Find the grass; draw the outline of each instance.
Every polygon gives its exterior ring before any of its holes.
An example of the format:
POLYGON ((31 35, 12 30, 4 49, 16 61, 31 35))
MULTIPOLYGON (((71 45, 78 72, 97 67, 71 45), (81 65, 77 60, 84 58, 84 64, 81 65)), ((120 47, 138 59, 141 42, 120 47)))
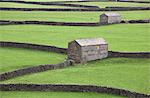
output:
POLYGON ((42 64, 54 64, 58 63, 63 62, 66 56, 64 55, 59 54, 55 53, 47 52, 36 51, 24 49, 8 48, 0 48, 0 73, 14 70, 22 68, 34 66, 42 64))
MULTIPOLYGON (((35 1, 39 2, 37 1, 42 2, 49 2, 53 1, 51 2, 56 1, 71 1, 69 0, 22 0, 24 1, 32 1, 37 2, 35 1)), ((79 1, 77 0, 71 0, 74 1, 79 1)), ((20 1, 21 1, 21 0, 20 0, 20 1)))
POLYGON ((19 7, 22 8, 70 8, 72 7, 59 6, 55 6, 43 5, 29 4, 24 4, 16 3, 4 2, 0 2, 0 7, 6 7, 19 8, 19 7))
POLYGON ((120 24, 116 25, 113 25, 97 27, 80 27, 56 26, 46 26, 28 25, 24 25, 20 26, 16 25, 12 26, 1 26, 0 29, 1 29, 0 34, 1 35, 0 40, 5 41, 9 41, 24 42, 40 44, 52 45, 62 47, 67 47, 68 43, 69 42, 75 39, 81 38, 85 38, 102 37, 106 39, 106 40, 109 44, 109 50, 120 51, 150 51, 150 45, 148 42, 150 41, 149 39, 150 31, 149 29, 150 25, 148 24, 120 24))
POLYGON ((133 1, 150 1, 148 0, 130 0, 133 1))
MULTIPOLYGON (((57 1, 79 1, 77 0, 23 0, 24 1, 33 1, 37 2, 35 1, 39 2, 38 1, 42 2, 46 2, 57 1)), ((150 1, 148 0, 132 0, 135 1, 150 1)), ((103 1, 110 1, 108 0, 99 0, 100 2, 103 1)), ((20 1, 22 1, 20 0, 18 0, 20 1)))
POLYGON ((0 83, 33 83, 46 84, 50 83, 59 84, 85 84, 96 85, 112 87, 121 88, 125 89, 142 93, 150 93, 150 87, 149 89, 150 82, 148 82, 149 80, 149 71, 150 65, 149 67, 150 59, 138 59, 118 58, 108 58, 110 59, 106 59, 98 61, 91 62, 85 65, 80 65, 63 69, 59 70, 48 71, 40 73, 33 74, 31 75, 27 75, 20 77, 15 78, 7 80, 0 83), (45 78, 45 77, 49 77, 50 78, 45 78))
MULTIPOLYGON (((130 7, 149 7, 149 4, 139 3, 131 3, 117 2, 82 2, 78 3, 68 3, 71 4, 77 4, 86 5, 90 5, 97 6, 101 8, 104 7, 102 8, 109 6, 114 6, 115 4, 115 6, 130 7)), ((1 2, 0 7, 11 7, 15 8, 19 7, 28 8, 74 8, 72 7, 58 6, 53 6, 43 5, 29 4, 23 4, 15 3, 5 2, 1 2)))
MULTIPOLYGON (((0 20, 34 20, 45 21, 49 21, 66 22, 98 22, 99 20, 99 16, 103 13, 105 12, 47 12, 35 11, 31 12, 15 11, 1 11, 0 14, 1 14, 0 16, 0 20)), ((124 20, 139 19, 148 19, 149 13, 150 11, 123 11, 121 12, 121 11, 117 13, 120 13, 122 15, 122 19, 124 20)))
MULTIPOLYGON (((24 1, 32 1, 37 2, 35 1, 39 2, 37 1, 42 2, 47 2, 60 1, 71 1, 69 0, 22 0, 24 1)), ((77 0, 70 0, 73 1, 79 1, 77 0)), ((21 0, 20 0, 20 1, 21 1, 21 0)))
POLYGON ((61 95, 61 98, 126 98, 124 97, 117 96, 104 94, 92 93, 78 93, 72 92, 74 93, 70 92, 69 93, 67 92, 19 92, 15 91, 17 92, 0 92, 1 98, 42 98, 40 97, 45 98, 60 98, 61 95))
POLYGON ((143 3, 134 3, 120 2, 82 2, 78 3, 72 3, 70 4, 75 4, 88 5, 98 6, 98 7, 102 8, 110 6, 114 6, 125 7, 149 7, 149 4, 143 3))
MULTIPOLYGON (((104 86, 108 86, 112 87, 121 88, 141 93, 150 94, 150 84, 149 79, 150 59, 139 59, 117 58, 109 58, 104 60, 94 61, 87 64, 75 66, 59 70, 48 71, 19 77, 0 82, 1 83, 36 83, 47 84, 51 83, 58 84, 87 84, 104 86)), ((98 27, 88 27, 48 26, 27 25, 1 26, 0 29, 0 41, 10 41, 25 42, 39 44, 52 45, 62 47, 67 47, 68 42, 79 38, 83 38, 102 37, 106 39, 109 44, 109 50, 120 51, 150 51, 150 46, 149 42, 150 30, 149 31, 150 25, 148 24, 121 24, 117 25, 114 25, 98 27)), ((54 53, 29 50, 25 49, 7 48, 0 48, 0 68, 0 72, 5 72, 41 64, 51 64, 58 63, 64 61, 66 56, 54 53)), ((30 20, 68 22, 99 22, 99 15, 104 12, 46 12, 36 11, 32 12, 14 11, 0 11, 0 20, 30 20)), ((35 92, 15 91, 13 92, 0 92, 0 97, 3 98, 42 98, 60 98, 60 96, 63 98, 124 98, 116 96, 104 94, 90 93, 78 93, 56 92, 35 92)), ((122 19, 128 20, 135 19, 148 19, 149 13, 150 11, 118 11, 122 15, 122 19)), ((113 6, 148 6, 148 4, 130 3, 104 2, 93 2, 87 3, 81 3, 79 4, 92 5, 96 5, 100 7, 113 6)), ((37 8, 54 8, 58 6, 29 5, 25 4, 9 3, 1 3, 0 7, 23 7, 30 8, 28 7, 37 8)), ((56 1, 54 0, 25 0, 28 1, 56 1)), ((65 1, 61 0, 59 1, 65 1)))

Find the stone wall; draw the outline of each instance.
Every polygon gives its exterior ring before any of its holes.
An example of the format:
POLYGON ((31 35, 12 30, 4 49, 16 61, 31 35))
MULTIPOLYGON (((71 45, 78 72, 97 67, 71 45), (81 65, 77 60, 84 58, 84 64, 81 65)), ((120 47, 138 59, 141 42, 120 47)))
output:
POLYGON ((62 26, 99 26, 99 23, 90 23, 86 22, 88 23, 78 22, 79 23, 71 22, 58 22, 44 21, 16 21, 4 20, 0 20, 0 25, 23 25, 30 24, 43 25, 47 25, 62 26))
POLYGON ((12 42, 0 41, 0 47, 10 47, 19 48, 32 49, 43 51, 46 51, 60 53, 65 53, 66 54, 67 53, 67 49, 65 48, 61 48, 53 46, 45 45, 40 45, 36 44, 26 43, 12 42))
MULTIPOLYGON (((136 1, 138 0, 118 0, 118 2, 125 2, 138 3, 148 3, 149 5, 150 2, 148 1, 144 1, 140 0, 136 1)), ((114 1, 115 1, 116 0, 114 0, 114 1)))
POLYGON ((0 10, 4 11, 2 10, 7 11, 95 11, 93 12, 98 11, 129 11, 144 10, 150 10, 150 7, 129 7, 127 8, 128 7, 116 8, 85 8, 87 9, 83 8, 73 8, 75 9, 69 8, 65 8, 67 9, 61 8, 16 8, 8 7, 10 8, 6 7, 0 7, 0 10))
POLYGON ((115 7, 107 7, 100 10, 103 11, 101 10, 105 11, 130 11, 143 10, 150 10, 150 7, 117 7, 113 6, 115 7))
POLYGON ((59 6, 72 7, 85 8, 100 8, 96 6, 87 5, 73 4, 69 4, 65 2, 61 3, 63 2, 40 2, 26 1, 22 1, 12 0, 14 1, 10 0, 1 0, 0 2, 6 2, 15 3, 28 4, 42 5, 55 6, 59 6))
POLYGON ((150 95, 143 94, 129 91, 127 90, 114 88, 108 87, 97 86, 89 85, 65 85, 61 84, 63 85, 49 84, 0 84, 0 90, 3 91, 44 91, 59 92, 92 92, 101 93, 112 94, 126 97, 131 98, 150 98, 150 95))
MULTIPOLYGON (((64 53, 67 54, 67 50, 68 52, 67 48, 61 48, 53 46, 41 45, 36 44, 24 43, 14 42, 10 42, 0 41, 0 47, 10 47, 19 48, 34 49, 44 51, 48 51, 60 53, 64 53)), ((121 52, 113 51, 109 51, 109 57, 125 57, 140 58, 150 58, 150 52, 121 52)))
POLYGON ((52 70, 64 68, 70 66, 74 64, 74 62, 70 60, 68 60, 64 62, 59 64, 51 65, 40 65, 32 67, 21 69, 15 70, 13 71, 0 74, 0 81, 6 80, 12 78, 19 76, 25 75, 28 74, 41 72, 49 70, 52 70))
MULTIPOLYGON (((8 72, 0 74, 0 81, 6 80, 11 78, 19 76, 33 73, 42 72, 48 70, 52 70, 61 68, 65 68, 66 67, 74 64, 74 61, 70 60, 68 60, 64 62, 59 64, 51 65, 41 65, 28 68, 21 69, 10 72, 8 72)), ((1 47, 8 47, 23 48, 36 49, 44 51, 50 51, 62 53, 66 53, 67 55, 67 49, 63 48, 59 48, 51 46, 38 45, 34 44, 23 43, 13 42, 5 42, 1 41, 0 44, 1 47)), ((113 58, 119 57, 132 58, 150 58, 150 52, 119 52, 109 51, 108 53, 108 57, 113 58)))
POLYGON ((68 44, 68 54, 67 52, 68 58, 73 60, 77 63, 80 63, 81 61, 81 47, 78 45, 80 44, 78 44, 74 41, 70 42, 68 44))
MULTIPOLYGON (((50 3, 57 4, 55 3, 60 4, 61 3, 62 4, 67 3, 71 3, 84 2, 99 2, 99 0, 68 0, 66 1, 56 1, 44 2, 46 3, 50 3)), ((0 2, 14 2, 19 1, 19 0, 1 0, 0 2)), ((108 2, 110 0, 107 0, 108 2)), ((101 1, 106 1, 104 0, 101 1)), ((22 1, 24 0, 21 0, 22 1)), ((25 2, 26 1, 24 1, 24 2, 25 2)), ((43 2, 42 1, 42 3, 43 3, 43 2)))
MULTIPOLYGON (((98 26, 109 25, 113 25, 111 23, 107 24, 102 24, 99 22, 91 23, 85 22, 87 23, 79 22, 57 22, 43 21, 18 21, 4 20, 0 20, 0 25, 25 25, 29 24, 44 25, 50 25, 54 26, 52 25, 57 26, 98 26)), ((146 19, 144 20, 123 20, 119 23, 150 23, 150 19, 146 19)), ((112 23, 115 24, 120 24, 118 23, 112 23)))
POLYGON ((121 23, 150 23, 150 19, 147 19, 143 20, 126 20, 128 21, 122 20, 121 23))
POLYGON ((112 58, 113 56, 113 58, 118 57, 132 58, 150 58, 150 52, 121 52, 109 51, 108 55, 109 53, 109 56, 107 56, 112 58))

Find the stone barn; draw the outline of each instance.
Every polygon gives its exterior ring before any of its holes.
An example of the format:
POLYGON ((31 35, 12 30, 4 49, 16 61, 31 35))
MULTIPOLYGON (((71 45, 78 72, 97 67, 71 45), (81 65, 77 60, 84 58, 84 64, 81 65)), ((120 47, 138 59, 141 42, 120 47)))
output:
POLYGON ((72 59, 73 60, 77 63, 87 63, 85 62, 95 60, 105 58, 108 56, 108 45, 106 41, 102 38, 94 38, 92 39, 78 39, 73 41, 68 44, 68 59, 72 59))
POLYGON ((105 13, 101 15, 100 16, 100 24, 107 24, 120 23, 121 21, 121 15, 117 13, 114 13, 110 12, 112 13, 105 13))

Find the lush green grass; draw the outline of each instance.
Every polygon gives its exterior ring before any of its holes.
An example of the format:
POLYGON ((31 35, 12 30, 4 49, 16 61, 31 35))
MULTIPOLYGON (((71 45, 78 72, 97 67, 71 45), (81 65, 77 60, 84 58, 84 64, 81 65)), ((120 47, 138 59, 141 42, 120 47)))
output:
POLYGON ((12 26, 1 26, 0 29, 1 29, 0 34, 1 35, 0 40, 5 41, 13 41, 22 42, 35 43, 40 44, 53 45, 61 47, 67 47, 69 41, 80 38, 85 38, 102 37, 106 39, 106 40, 109 44, 109 50, 120 51, 150 51, 150 47, 149 41, 150 41, 149 37, 150 35, 150 31, 149 29, 150 25, 148 24, 119 24, 117 25, 113 25, 97 27, 86 27, 58 26, 44 26, 28 25, 24 25, 20 26, 16 25, 12 26))
MULTIPOLYGON (((22 1, 35 1, 36 2, 37 1, 37 2, 40 1, 40 2, 51 2, 52 1, 53 2, 53 1, 70 1, 70 0, 22 0, 22 1)), ((78 1, 78 0, 71 0, 71 1, 78 1)), ((21 0, 20 0, 21 1, 21 0)))
MULTIPOLYGON (((0 20, 33 20, 50 21, 67 22, 98 22, 99 20, 99 16, 103 13, 105 12, 45 12, 37 11, 31 12, 15 11, 1 11, 0 20)), ((128 20, 135 19, 148 19, 149 17, 149 15, 150 11, 123 11, 121 12, 121 11, 117 13, 120 13, 122 15, 122 19, 128 20)))
POLYGON ((4 2, 0 2, 0 7, 6 7, 19 8, 19 7, 22 8, 69 8, 71 7, 59 6, 54 6, 42 5, 30 4, 26 4, 14 3, 4 2))
POLYGON ((11 71, 17 69, 28 67, 35 66, 41 64, 54 64, 58 63, 63 62, 66 56, 64 55, 48 52, 35 51, 31 50, 24 49, 8 48, 0 48, 0 73, 8 71, 11 71))
POLYGON ((147 7, 145 6, 149 7, 149 4, 143 3, 134 3, 120 2, 81 2, 79 3, 71 3, 73 4, 77 4, 86 5, 90 5, 97 6, 101 8, 108 7, 109 6, 113 6, 126 7, 147 7))
MULTIPOLYGON (((50 1, 71 1, 69 0, 24 0, 27 1, 39 1, 43 2, 50 1)), ((134 1, 150 1, 148 0, 131 0, 134 1)), ((102 1, 106 1, 106 2, 110 0, 98 0, 101 2, 102 1)), ((73 1, 79 1, 77 0, 70 0, 73 1)))
MULTIPOLYGON (((146 7, 147 6, 148 8, 149 4, 139 3, 130 3, 116 2, 81 2, 79 3, 70 3, 72 4, 76 4, 87 5, 91 5, 101 7, 114 6, 114 5, 116 6, 129 7, 127 6, 132 7, 146 7)), ((61 6, 55 6, 41 5, 29 4, 25 4, 13 3, 5 2, 1 2, 0 5, 0 7, 11 7, 15 8, 19 7, 28 8, 67 8, 69 7, 61 6)))
POLYGON ((0 83, 40 83, 38 84, 45 83, 64 84, 87 84, 96 85, 113 87, 126 89, 129 90, 144 93, 150 93, 150 87, 149 89, 150 82, 148 82, 149 80, 149 71, 150 65, 149 67, 150 61, 150 59, 136 59, 118 58, 111 58, 107 59, 91 62, 85 65, 80 65, 63 69, 59 70, 48 71, 40 73, 14 78, 0 83))
MULTIPOLYGON (((77 1, 79 0, 21 0, 23 1, 33 1, 37 2, 35 1, 39 2, 37 1, 44 2, 49 2, 53 1, 51 2, 56 1, 77 1)), ((20 0, 18 0, 20 1, 22 1, 20 0)))
POLYGON ((74 93, 70 92, 69 93, 67 92, 0 92, 0 94, 1 98, 60 98, 61 95, 61 98, 126 98, 124 97, 117 96, 104 94, 92 93, 78 93, 72 92, 74 93))
POLYGON ((150 1, 148 0, 131 0, 134 1, 150 1))
MULTIPOLYGON (((150 84, 149 79, 150 59, 138 59, 116 58, 103 59, 105 60, 94 61, 84 65, 80 65, 59 70, 48 71, 19 77, 7 80, 0 83, 42 83, 67 84, 89 84, 94 85, 107 86, 125 89, 142 93, 150 94, 150 84)), ((63 47, 67 47, 68 42, 78 38, 82 38, 101 37, 105 38, 109 44, 109 50, 122 51, 150 51, 150 46, 149 42, 150 30, 149 31, 150 25, 148 24, 123 24, 119 25, 115 25, 99 27, 86 27, 48 26, 25 25, 21 26, 0 26, 0 40, 5 41, 12 41, 33 43, 51 45, 63 47)), ((0 68, 0 72, 12 71, 13 70, 41 64, 51 64, 58 63, 64 61, 66 56, 54 53, 29 50, 25 49, 7 48, 0 48, 0 68)), ((99 22, 99 15, 104 12, 44 12, 38 11, 32 12, 10 11, 0 11, 0 20, 38 20, 68 22, 99 22)), ((119 98, 123 98, 115 96, 106 94, 88 93, 75 93, 53 92, 0 92, 1 98, 36 98, 60 98, 60 96, 63 98, 119 98)), ((133 19, 147 19, 150 11, 122 11, 124 12, 119 12, 124 20, 133 19)), ((101 7, 112 6, 149 6, 146 4, 131 3, 99 2, 92 2, 90 3, 79 3, 81 4, 92 5, 96 5, 101 7)), ((32 5, 12 3, 1 3, 0 7, 15 7, 50 8, 59 7, 57 6, 53 6, 32 5)), ((54 0, 25 0, 28 1, 56 1, 54 0)))

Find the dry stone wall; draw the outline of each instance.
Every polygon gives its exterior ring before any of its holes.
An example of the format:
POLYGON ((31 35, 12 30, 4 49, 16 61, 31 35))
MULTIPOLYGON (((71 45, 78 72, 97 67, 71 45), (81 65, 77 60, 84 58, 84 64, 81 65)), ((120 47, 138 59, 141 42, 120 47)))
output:
MULTIPOLYGON (((47 70, 51 70, 63 68, 70 66, 74 64, 74 61, 72 60, 68 60, 62 63, 53 65, 54 64, 50 65, 42 65, 26 68, 17 70, 10 72, 8 72, 0 74, 0 81, 6 80, 12 78, 19 76, 20 76, 33 73, 42 72, 47 70)), ((48 46, 40 45, 26 43, 10 42, 5 42, 1 41, 0 43, 0 47, 13 47, 18 48, 35 49, 45 51, 49 51, 61 53, 66 53, 67 55, 67 49, 65 48, 60 48, 48 46)), ((130 58, 150 58, 150 52, 119 52, 109 51, 108 53, 108 57, 111 58, 121 57, 130 58)))
MULTIPOLYGON (((113 25, 111 24, 102 24, 99 22, 91 23, 85 22, 87 23, 79 22, 57 22, 43 21, 20 21, 6 20, 0 20, 0 25, 25 25, 29 24, 44 25, 50 25, 54 26, 52 25, 57 26, 98 26, 109 25, 113 25)), ((150 19, 146 19, 144 20, 123 20, 119 23, 150 23, 150 19)), ((120 24, 118 23, 112 23, 115 24, 120 24)))
POLYGON ((128 7, 116 8, 85 8, 87 9, 83 8, 73 8, 75 9, 69 8, 64 8, 66 9, 60 8, 19 8, 5 7, 0 7, 0 10, 4 11, 2 10, 7 11, 92 11, 90 12, 95 11, 129 11, 144 10, 150 10, 150 7, 130 7, 126 8, 128 7))
POLYGON ((18 48, 33 49, 43 51, 47 51, 51 52, 62 53, 66 54, 67 53, 67 49, 65 48, 61 48, 53 46, 47 45, 40 45, 36 44, 26 43, 12 42, 0 41, 0 47, 11 47, 18 48))
MULTIPOLYGON (((1 41, 0 42, 0 47, 10 47, 19 48, 34 49, 44 51, 48 51, 60 53, 63 53, 67 54, 68 49, 66 48, 61 48, 53 46, 43 45, 34 44, 26 43, 13 42, 1 41)), ((121 52, 109 51, 109 57, 124 57, 139 58, 150 58, 150 52, 121 52)))
POLYGON ((108 55, 109 53, 109 56, 107 56, 112 58, 113 56, 113 58, 118 57, 132 58, 150 58, 150 52, 119 52, 109 51, 108 55))
MULTIPOLYGON (((144 1, 140 0, 118 0, 118 2, 124 2, 137 3, 148 3, 149 5, 150 2, 148 1, 146 1, 142 0, 144 1)), ((114 0, 114 1, 115 1, 116 0, 114 0)))
POLYGON ((56 26, 54 25, 61 26, 99 26, 99 23, 87 23, 77 22, 79 23, 71 22, 57 22, 43 21, 18 21, 4 20, 0 20, 0 25, 21 25, 30 24, 43 25, 52 25, 56 26))
POLYGON ((55 64, 51 65, 52 64, 48 65, 40 65, 32 67, 22 69, 16 70, 13 71, 0 74, 0 81, 2 81, 13 78, 19 76, 25 75, 28 74, 41 72, 49 70, 61 69, 66 67, 71 66, 74 64, 72 60, 68 60, 64 62, 59 64, 55 64))
MULTIPOLYGON (((71 3, 84 2, 99 2, 99 0, 68 0, 66 1, 55 1, 45 2, 48 3, 55 3, 53 4, 58 3, 56 4, 63 3, 71 3)), ((3 2, 8 2, 19 1, 19 0, 0 0, 3 2)), ((103 0, 105 1, 107 0, 103 0)), ((22 1, 24 0, 21 0, 22 1)))
POLYGON ((112 94, 121 96, 131 98, 150 98, 150 95, 138 93, 129 91, 129 90, 120 89, 108 87, 97 86, 89 85, 65 85, 61 84, 63 85, 49 84, 0 84, 0 90, 3 91, 44 91, 59 92, 92 92, 101 93, 112 94))
POLYGON ((1 0, 0 2, 5 2, 16 3, 27 4, 31 4, 42 5, 55 6, 59 6, 72 7, 86 8, 100 8, 96 6, 85 5, 75 4, 68 4, 64 2, 65 3, 57 2, 40 2, 26 1, 20 1, 12 0, 14 1, 10 0, 1 0))

